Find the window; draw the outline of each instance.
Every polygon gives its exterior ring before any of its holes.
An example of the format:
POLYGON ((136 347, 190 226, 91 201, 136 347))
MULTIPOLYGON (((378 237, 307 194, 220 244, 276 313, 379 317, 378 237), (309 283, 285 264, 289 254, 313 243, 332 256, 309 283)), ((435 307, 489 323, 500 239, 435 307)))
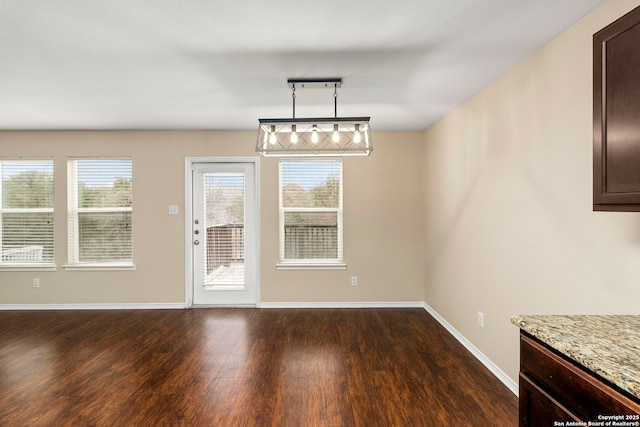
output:
POLYGON ((0 267, 52 267, 54 263, 54 207, 53 160, 0 160, 0 200, 0 217, 1 221, 0 234, 0 267))
POLYGON ((133 267, 132 252, 132 161, 128 159, 79 159, 68 161, 68 230, 69 264, 67 268, 79 267, 118 268, 133 267))
POLYGON ((313 267, 344 268, 342 244, 342 161, 333 159, 313 160, 283 160, 280 163, 280 267, 313 267))

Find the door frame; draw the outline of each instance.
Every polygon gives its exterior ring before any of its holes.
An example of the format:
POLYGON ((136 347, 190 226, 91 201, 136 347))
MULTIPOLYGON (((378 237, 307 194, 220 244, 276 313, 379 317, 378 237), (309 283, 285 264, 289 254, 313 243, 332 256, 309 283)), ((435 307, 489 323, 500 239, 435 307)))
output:
POLYGON ((254 167, 254 180, 253 184, 255 189, 253 202, 255 207, 255 213, 254 218, 249 219, 254 221, 255 237, 255 284, 256 288, 255 301, 255 307, 259 307, 261 299, 260 274, 260 181, 260 157, 255 156, 253 157, 185 157, 185 241, 185 308, 191 308, 193 305, 193 288, 194 284, 193 263, 194 258, 192 241, 193 233, 193 167, 194 163, 251 163, 254 167))

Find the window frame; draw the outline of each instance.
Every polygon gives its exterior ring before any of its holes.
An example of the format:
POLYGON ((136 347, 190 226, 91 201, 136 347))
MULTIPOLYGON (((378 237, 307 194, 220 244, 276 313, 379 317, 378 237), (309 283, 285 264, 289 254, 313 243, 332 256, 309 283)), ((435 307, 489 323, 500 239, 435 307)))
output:
POLYGON ((66 270, 71 271, 102 270, 135 270, 135 265, 133 257, 133 226, 131 238, 132 255, 130 260, 99 262, 94 261, 84 262, 79 260, 80 250, 79 228, 80 220, 80 214, 91 213, 122 213, 126 212, 131 213, 131 221, 133 224, 133 159, 129 157, 76 157, 67 159, 67 237, 68 247, 67 264, 62 267, 66 270), (131 185, 132 199, 132 203, 130 207, 116 207, 84 208, 78 207, 78 161, 117 161, 120 160, 131 161, 132 187, 131 185), (72 166, 72 162, 75 162, 75 166, 72 166))
POLYGON ((295 158, 280 158, 278 166, 279 217, 279 261, 275 268, 280 270, 295 269, 346 269, 346 264, 344 260, 343 195, 343 189, 344 185, 343 178, 344 163, 342 158, 338 157, 324 157, 321 159, 306 157, 297 157, 295 158), (339 162, 339 185, 338 206, 334 208, 324 207, 309 207, 305 208, 297 207, 283 207, 283 163, 288 162, 328 162, 326 161, 339 162), (322 258, 288 259, 285 258, 285 214, 288 212, 329 212, 337 214, 337 258, 322 258))
POLYGON ((28 158, 22 157, 16 158, 9 157, 5 158, 0 158, 0 271, 31 271, 35 270, 42 271, 56 271, 55 232, 55 163, 53 158, 47 157, 38 157, 28 158), (49 262, 2 262, 2 256, 3 249, 2 242, 2 237, 3 231, 2 218, 4 214, 19 214, 21 213, 46 213, 50 214, 53 222, 52 227, 53 231, 52 240, 52 260, 49 262), (3 196, 4 188, 2 180, 2 173, 3 165, 9 162, 14 163, 18 162, 28 164, 34 164, 38 163, 50 165, 52 172, 52 206, 49 208, 4 208, 3 196))

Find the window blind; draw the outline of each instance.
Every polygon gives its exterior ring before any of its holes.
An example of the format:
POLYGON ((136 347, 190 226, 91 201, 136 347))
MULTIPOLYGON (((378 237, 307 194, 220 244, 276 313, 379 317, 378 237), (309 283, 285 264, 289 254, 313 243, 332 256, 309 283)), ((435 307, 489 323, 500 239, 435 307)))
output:
POLYGON ((46 265, 54 263, 54 199, 53 195, 54 189, 54 169, 52 160, 0 160, 0 192, 1 196, 0 211, 1 226, 0 231, 0 265, 31 265, 42 264, 46 265))
POLYGON ((244 234, 245 212, 245 177, 243 173, 205 173, 203 187, 204 210, 203 215, 206 234, 206 244, 204 248, 204 266, 205 288, 214 288, 218 286, 244 286, 246 282, 245 265, 245 247, 244 234))
POLYGON ((68 220, 69 264, 96 263, 132 263, 132 161, 128 159, 78 159, 68 161, 68 220))
POLYGON ((341 263, 343 258, 342 239, 342 160, 289 160, 281 159, 280 164, 280 258, 282 263, 341 263))

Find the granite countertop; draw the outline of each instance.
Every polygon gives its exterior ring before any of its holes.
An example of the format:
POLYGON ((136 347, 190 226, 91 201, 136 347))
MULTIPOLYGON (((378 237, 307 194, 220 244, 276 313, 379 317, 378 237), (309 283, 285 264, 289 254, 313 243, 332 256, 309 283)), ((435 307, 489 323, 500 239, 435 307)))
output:
POLYGON ((634 315, 534 315, 530 316, 512 316, 511 322, 544 343, 636 397, 640 400, 640 316, 634 315))

